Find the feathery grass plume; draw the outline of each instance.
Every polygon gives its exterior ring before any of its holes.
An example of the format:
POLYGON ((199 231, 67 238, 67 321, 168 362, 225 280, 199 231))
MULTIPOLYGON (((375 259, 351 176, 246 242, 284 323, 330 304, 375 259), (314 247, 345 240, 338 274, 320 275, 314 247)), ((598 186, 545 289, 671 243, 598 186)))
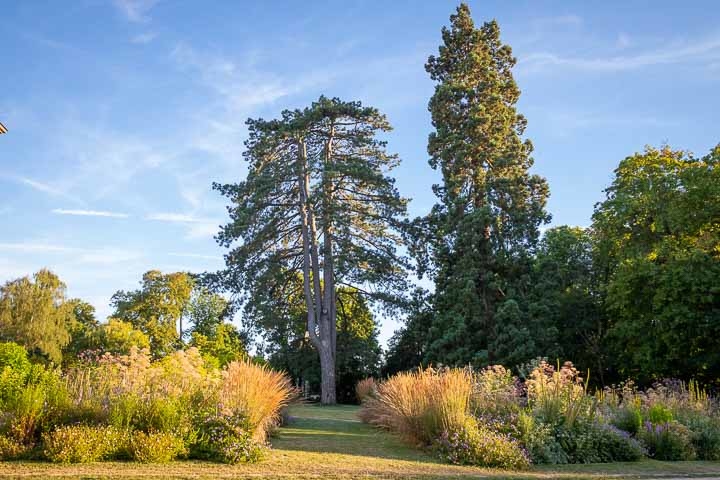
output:
POLYGON ((222 407, 230 410, 243 412, 247 418, 254 431, 253 437, 257 440, 264 441, 270 430, 280 419, 280 412, 283 407, 287 406, 297 393, 291 381, 285 373, 274 371, 264 365, 258 365, 246 360, 231 362, 224 371, 219 399, 222 407))
POLYGON ((359 381, 355 387, 355 391, 358 402, 361 403, 367 398, 373 396, 376 388, 376 382, 374 378, 370 377, 359 381))
POLYGON ((578 371, 571 362, 565 362, 561 367, 557 369, 543 361, 531 374, 526 383, 527 388, 529 405, 538 417, 548 424, 563 424, 570 428, 578 418, 583 417, 592 418, 596 410, 598 400, 586 394, 588 383, 581 378, 578 371))
POLYGON ((469 413, 470 398, 473 390, 472 376, 470 372, 460 369, 450 369, 436 370, 429 368, 425 370, 399 373, 377 386, 375 398, 366 400, 361 411, 361 418, 366 422, 398 432, 413 442, 428 445, 443 431, 463 426, 469 413))

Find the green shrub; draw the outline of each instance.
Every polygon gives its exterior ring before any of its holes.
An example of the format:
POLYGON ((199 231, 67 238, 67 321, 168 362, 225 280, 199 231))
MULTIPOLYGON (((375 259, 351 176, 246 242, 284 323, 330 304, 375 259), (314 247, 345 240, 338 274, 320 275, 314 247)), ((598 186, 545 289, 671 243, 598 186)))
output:
POLYGON ((616 427, 635 436, 643 425, 643 418, 640 409, 634 406, 629 406, 623 405, 612 414, 611 423, 616 427))
POLYGON ((644 457, 647 453, 642 444, 628 433, 612 425, 596 422, 584 425, 578 425, 565 437, 569 463, 600 463, 630 461, 637 461, 644 457))
POLYGON ((85 463, 98 461, 112 456, 114 452, 124 447, 126 440, 126 434, 122 431, 112 427, 100 426, 74 425, 59 427, 49 433, 43 435, 44 454, 51 461, 57 463, 85 463))
POLYGON ((29 448, 16 440, 5 436, 0 436, 0 461, 7 460, 12 460, 20 458, 28 452, 29 448))
POLYGON ((529 412, 521 412, 518 418, 518 424, 519 438, 521 442, 525 447, 533 463, 540 464, 566 464, 570 462, 567 454, 556 438, 554 426, 537 421, 535 417, 529 412))
POLYGON ((691 440, 698 459, 714 461, 720 460, 720 418, 699 412, 694 412, 690 413, 686 413, 677 419, 691 431, 691 440))
POLYGON ((232 415, 213 414, 201 417, 199 421, 199 430, 198 439, 191 449, 191 457, 210 460, 233 464, 240 463, 253 463, 263 459, 266 451, 264 445, 253 439, 252 425, 245 415, 236 413, 232 415))
POLYGON ((642 428, 638 435, 648 448, 650 455, 657 460, 668 460, 672 461, 683 460, 692 460, 696 458, 696 453, 692 443, 692 433, 687 427, 677 422, 673 421, 667 423, 654 425, 649 422, 645 422, 643 430, 642 428))
POLYGON ((674 420, 672 411, 664 405, 658 403, 651 406, 648 410, 647 415, 647 419, 651 424, 656 425, 668 423, 674 420))
POLYGON ((130 442, 130 451, 134 460, 144 463, 166 463, 175 459, 186 452, 185 444, 182 439, 173 434, 165 432, 153 432, 147 433, 140 431, 133 432, 130 442))
POLYGON ((154 398, 142 404, 140 409, 138 410, 139 416, 134 418, 134 426, 137 430, 169 433, 184 440, 190 441, 194 441, 194 431, 192 421, 192 416, 189 410, 193 408, 193 404, 187 398, 172 397, 168 398, 154 398))
POLYGON ((498 468, 515 469, 527 468, 530 462, 525 452, 517 441, 506 435, 500 434, 472 421, 468 421, 464 427, 454 431, 444 431, 435 442, 433 446, 435 450, 443 460, 456 464, 464 464, 498 468))
POLYGON ((27 373, 30 369, 31 366, 26 349, 20 345, 12 342, 0 342, 0 370, 1 370, 7 367, 21 373, 27 373))

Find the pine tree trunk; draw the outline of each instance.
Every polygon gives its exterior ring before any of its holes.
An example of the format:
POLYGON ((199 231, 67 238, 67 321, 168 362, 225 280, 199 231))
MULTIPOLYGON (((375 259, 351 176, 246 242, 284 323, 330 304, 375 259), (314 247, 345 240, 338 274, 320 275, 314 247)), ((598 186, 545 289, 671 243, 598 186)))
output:
POLYGON ((324 405, 331 405, 336 404, 336 379, 335 352, 332 351, 331 344, 327 339, 322 339, 320 348, 318 348, 319 354, 321 373, 321 403, 324 405))

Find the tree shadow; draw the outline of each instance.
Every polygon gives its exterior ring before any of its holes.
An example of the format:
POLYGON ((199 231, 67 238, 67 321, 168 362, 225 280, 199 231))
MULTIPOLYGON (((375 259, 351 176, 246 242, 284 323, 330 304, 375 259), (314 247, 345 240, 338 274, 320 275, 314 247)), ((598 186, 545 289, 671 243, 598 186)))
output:
POLYGON ((278 437, 272 441, 273 447, 286 450, 322 453, 332 453, 348 455, 373 457, 386 459, 412 461, 437 464, 441 462, 435 460, 424 452, 405 443, 397 436, 362 423, 358 420, 347 420, 327 418, 294 418, 288 425, 282 428, 278 437))

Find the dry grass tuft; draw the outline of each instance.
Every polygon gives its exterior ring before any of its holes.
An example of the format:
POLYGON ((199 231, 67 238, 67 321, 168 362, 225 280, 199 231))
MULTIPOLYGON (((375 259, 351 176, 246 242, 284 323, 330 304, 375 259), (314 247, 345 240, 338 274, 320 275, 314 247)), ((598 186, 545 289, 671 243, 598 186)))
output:
POLYGON ((413 442, 429 445, 443 430, 454 430, 462 427, 467 421, 473 389, 472 373, 461 369, 448 369, 440 371, 428 369, 424 370, 400 373, 392 377, 378 386, 375 398, 366 399, 359 415, 366 422, 398 432, 413 442))
POLYGON ((243 412, 254 429, 254 436, 256 440, 264 441, 267 437, 269 430, 279 423, 281 409, 289 404, 297 393, 288 377, 283 373, 274 371, 263 365, 258 365, 244 360, 230 363, 223 373, 223 380, 220 393, 220 402, 224 408, 243 412))
POLYGON ((371 397, 375 395, 376 386, 376 382, 374 378, 370 377, 362 380, 358 382, 355 388, 356 396, 359 403, 362 403, 366 398, 371 397))

